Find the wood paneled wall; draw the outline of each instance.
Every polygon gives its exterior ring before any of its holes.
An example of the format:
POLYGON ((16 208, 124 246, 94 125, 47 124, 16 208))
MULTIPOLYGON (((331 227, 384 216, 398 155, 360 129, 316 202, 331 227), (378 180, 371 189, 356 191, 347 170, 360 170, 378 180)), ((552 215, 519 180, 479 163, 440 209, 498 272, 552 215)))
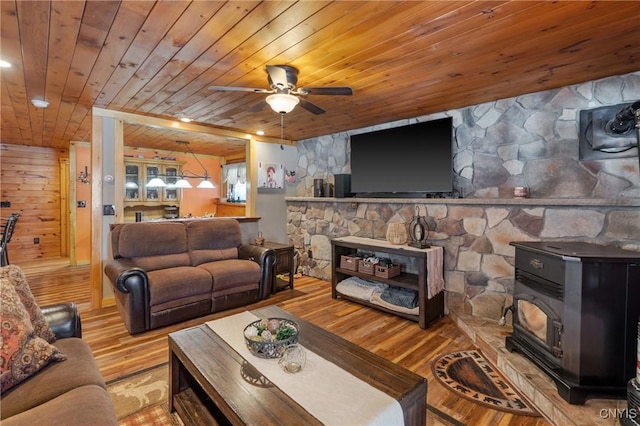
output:
POLYGON ((8 251, 11 263, 61 256, 61 197, 60 160, 68 158, 68 151, 61 149, 2 144, 0 154, 1 200, 10 202, 12 206, 0 208, 0 212, 3 222, 13 213, 20 214, 8 251), (39 243, 34 243, 35 238, 39 238, 39 243))

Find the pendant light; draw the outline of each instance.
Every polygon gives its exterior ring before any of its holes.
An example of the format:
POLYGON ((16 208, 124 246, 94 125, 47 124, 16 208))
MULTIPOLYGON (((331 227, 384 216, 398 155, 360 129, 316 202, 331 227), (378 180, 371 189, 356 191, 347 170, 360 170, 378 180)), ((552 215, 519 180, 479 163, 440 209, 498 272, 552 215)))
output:
MULTIPOLYGON (((176 141, 177 144, 181 146, 185 146, 187 150, 194 158, 202 168, 204 173, 203 175, 197 175, 185 170, 180 176, 180 179, 170 185, 166 184, 162 177, 175 177, 175 175, 158 174, 154 174, 154 177, 145 186, 149 188, 163 188, 167 187, 170 188, 185 189, 194 188, 186 178, 203 179, 197 186, 197 188, 206 189, 215 189, 215 185, 210 180, 210 176, 204 166, 191 149, 188 141, 176 141)), ((124 186, 127 187, 128 183, 124 186)))
POLYGON ((163 188, 167 186, 167 184, 159 177, 153 177, 146 185, 146 187, 151 188, 163 188))
POLYGON ((208 174, 205 173, 205 177, 204 175, 202 182, 197 186, 197 188, 206 189, 215 189, 215 187, 211 181, 210 182, 208 174))
POLYGON ((175 182, 173 186, 176 188, 183 189, 187 189, 192 188, 192 186, 185 178, 182 174, 179 180, 175 182))
POLYGON ((197 188, 204 189, 215 189, 215 185, 210 181, 210 177, 206 169, 199 159, 197 158, 195 154, 191 149, 188 141, 176 141, 177 144, 185 146, 187 150, 199 164, 203 171, 205 175, 195 175, 190 172, 186 171, 181 175, 181 179, 176 182, 176 186, 180 181, 180 185, 186 185, 179 187, 188 188, 192 188, 191 184, 184 177, 204 179, 197 185, 197 188), (185 175, 184 173, 189 173, 189 175, 185 175))

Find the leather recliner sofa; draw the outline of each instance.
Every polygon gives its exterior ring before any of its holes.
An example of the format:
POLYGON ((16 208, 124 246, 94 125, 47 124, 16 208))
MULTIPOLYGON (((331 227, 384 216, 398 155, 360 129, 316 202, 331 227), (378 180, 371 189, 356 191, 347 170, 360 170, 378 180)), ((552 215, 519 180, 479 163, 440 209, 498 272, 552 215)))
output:
POLYGON ((212 313, 252 303, 269 297, 276 258, 275 252, 270 249, 243 243, 239 222, 234 219, 209 219, 207 220, 123 223, 111 225, 112 260, 106 263, 104 270, 112 285, 118 309, 130 334, 135 334, 212 313))

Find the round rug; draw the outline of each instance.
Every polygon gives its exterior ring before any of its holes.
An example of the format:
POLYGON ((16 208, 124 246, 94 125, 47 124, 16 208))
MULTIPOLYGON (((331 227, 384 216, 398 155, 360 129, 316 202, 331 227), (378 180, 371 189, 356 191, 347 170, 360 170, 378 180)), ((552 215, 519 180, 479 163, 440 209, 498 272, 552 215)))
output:
POLYGON ((460 351, 444 355, 436 359, 432 364, 433 373, 437 380, 448 389, 460 396, 487 407, 519 415, 534 416, 540 416, 537 410, 516 391, 509 383, 478 351, 471 350, 469 351, 460 351))

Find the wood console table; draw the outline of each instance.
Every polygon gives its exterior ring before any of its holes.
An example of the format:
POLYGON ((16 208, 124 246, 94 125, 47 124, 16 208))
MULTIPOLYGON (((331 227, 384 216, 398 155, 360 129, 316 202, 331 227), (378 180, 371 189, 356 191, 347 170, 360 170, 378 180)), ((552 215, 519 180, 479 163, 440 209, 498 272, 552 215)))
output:
POLYGON ((430 322, 444 315, 444 291, 441 292, 429 299, 427 293, 427 257, 429 252, 434 249, 419 249, 404 245, 393 245, 385 241, 351 236, 332 239, 332 297, 335 299, 339 297, 362 304, 418 322, 421 328, 425 329, 430 322), (336 291, 337 284, 350 276, 355 276, 384 283, 391 286, 400 287, 417 291, 419 300, 419 315, 413 315, 388 309, 382 306, 360 299, 351 297, 341 294, 336 291), (340 268, 341 256, 353 254, 359 251, 364 252, 376 252, 418 259, 418 273, 414 274, 403 272, 398 276, 387 278, 380 277, 340 268))

